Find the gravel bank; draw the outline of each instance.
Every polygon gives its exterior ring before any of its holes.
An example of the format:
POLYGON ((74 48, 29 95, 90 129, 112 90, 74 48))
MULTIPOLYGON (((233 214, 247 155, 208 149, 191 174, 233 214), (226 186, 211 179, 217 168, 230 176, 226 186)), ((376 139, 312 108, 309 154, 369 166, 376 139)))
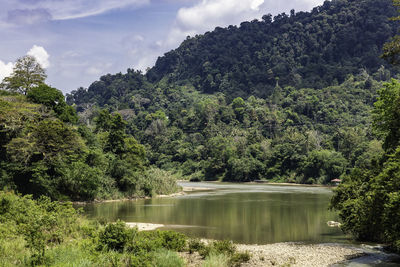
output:
POLYGON ((339 245, 327 244, 315 244, 311 245, 291 243, 276 243, 278 244, 260 245, 237 245, 237 249, 240 251, 249 251, 251 255, 251 259, 248 263, 241 265, 246 267, 255 266, 303 266, 312 267, 327 266, 364 255, 361 249, 344 247, 339 245))
MULTIPOLYGON (((361 249, 344 247, 340 245, 330 244, 311 244, 285 243, 275 243, 277 244, 259 245, 248 245, 236 244, 237 250, 242 252, 247 251, 249 252, 251 256, 250 261, 241 265, 243 267, 279 266, 304 267, 315 267, 330 266, 336 263, 362 256, 364 254, 361 249)), ((181 255, 186 261, 188 266, 193 267, 200 267, 203 261, 196 252, 191 255, 187 253, 182 253, 181 255)))

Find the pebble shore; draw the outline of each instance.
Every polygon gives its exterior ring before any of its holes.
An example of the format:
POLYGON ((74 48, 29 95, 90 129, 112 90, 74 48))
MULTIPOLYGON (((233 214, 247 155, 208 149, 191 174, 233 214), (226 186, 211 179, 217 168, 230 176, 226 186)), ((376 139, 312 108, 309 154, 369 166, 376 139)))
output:
MULTIPOLYGON (((287 243, 275 243, 277 244, 259 245, 250 245, 236 244, 237 250, 241 252, 248 251, 251 256, 250 261, 241 265, 243 267, 279 266, 304 267, 316 267, 331 266, 334 264, 355 258, 365 255, 361 249, 346 247, 340 245, 330 244, 309 244, 287 243)), ((200 267, 203 261, 200 256, 196 253, 193 254, 183 253, 182 257, 186 259, 187 266, 192 267, 200 267)))
POLYGON ((325 266, 330 266, 336 263, 362 256, 363 254, 362 250, 354 248, 339 246, 341 245, 321 244, 310 244, 282 243, 276 243, 278 244, 260 245, 237 245, 237 249, 240 251, 249 251, 251 255, 251 258, 249 262, 242 265, 247 267, 254 266, 306 266, 310 267, 325 266))

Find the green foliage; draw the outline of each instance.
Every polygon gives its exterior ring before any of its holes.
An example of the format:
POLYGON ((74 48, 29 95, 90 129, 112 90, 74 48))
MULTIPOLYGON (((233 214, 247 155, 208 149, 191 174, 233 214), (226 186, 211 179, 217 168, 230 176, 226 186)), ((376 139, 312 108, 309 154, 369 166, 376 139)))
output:
POLYGON ((247 252, 240 252, 233 254, 230 260, 230 265, 233 266, 241 266, 241 264, 249 261, 250 260, 250 256, 249 252, 245 251, 247 252))
POLYGON ((147 171, 148 165, 145 147, 138 142, 134 137, 126 133, 126 123, 119 113, 111 114, 104 110, 100 111, 96 121, 97 125, 93 132, 90 127, 82 126, 77 127, 73 124, 76 120, 76 114, 73 108, 66 104, 60 91, 43 84, 30 90, 27 97, 8 93, 0 98, 0 186, 16 190, 24 194, 32 194, 36 197, 43 195, 49 196, 53 199, 85 201, 104 198, 141 197, 156 194, 166 194, 178 190, 175 180, 168 172, 147 171), (162 175, 167 175, 164 181, 162 175))
POLYGON ((198 239, 189 239, 188 244, 188 250, 190 254, 191 254, 197 251, 203 251, 205 248, 205 244, 201 241, 198 239))
POLYGON ((184 250, 186 243, 186 238, 183 234, 167 231, 137 232, 137 229, 128 228, 124 222, 109 223, 104 226, 97 222, 89 221, 79 216, 70 203, 53 202, 44 197, 38 200, 34 200, 29 196, 20 196, 10 192, 0 192, 0 266, 58 266, 62 267, 79 266, 136 266, 140 267, 163 266, 184 266, 184 260, 175 252, 184 250))
POLYGON ((107 224, 105 228, 100 232, 99 237, 99 242, 98 249, 103 250, 103 249, 108 250, 114 250, 122 252, 129 242, 133 242, 132 241, 136 233, 136 229, 129 229, 124 222, 120 221, 115 222, 117 223, 111 223, 107 224))
POLYGON ((378 99, 374 105, 375 107, 373 112, 374 120, 374 128, 377 133, 384 139, 384 146, 385 150, 389 150, 393 151, 399 144, 400 138, 400 123, 399 119, 400 115, 399 103, 400 99, 400 84, 398 80, 393 80, 389 83, 386 83, 382 89, 378 91, 379 95, 378 99))
POLYGON ((117 113, 117 114, 113 115, 111 120, 110 131, 109 131, 107 143, 105 149, 106 151, 110 151, 118 155, 120 155, 125 152, 125 144, 124 140, 126 135, 125 132, 126 122, 123 120, 121 115, 117 113))
POLYGON ((153 266, 162 267, 183 267, 186 265, 185 264, 182 258, 178 256, 176 252, 174 252, 163 249, 164 250, 159 250, 154 253, 154 255, 153 266))
POLYGON ((162 246, 170 250, 177 251, 183 251, 186 246, 186 243, 187 237, 183 234, 177 232, 171 231, 161 231, 161 237, 163 240, 162 246))
MULTIPOLYGON (((139 107, 135 104, 128 110, 120 110, 121 114, 132 113, 136 115, 129 117, 125 130, 121 127, 119 137, 125 134, 126 138, 114 138, 110 135, 111 119, 116 116, 116 112, 100 111, 98 118, 103 117, 99 122, 94 116, 98 141, 103 149, 115 154, 110 148, 119 148, 119 159, 112 164, 109 172, 122 191, 129 192, 142 189, 149 195, 158 193, 150 176, 145 177, 137 174, 149 164, 157 168, 181 174, 187 179, 196 180, 251 181, 265 179, 288 182, 329 184, 330 180, 341 177, 356 165, 361 154, 367 161, 372 155, 367 153, 370 144, 375 138, 369 134, 371 121, 369 114, 381 83, 375 80, 374 76, 362 71, 358 76, 351 76, 342 84, 321 89, 314 89, 287 87, 279 89, 279 104, 274 104, 273 96, 265 99, 251 96, 246 99, 238 97, 231 104, 223 94, 206 95, 200 94, 189 87, 167 85, 163 82, 154 86, 153 90, 137 88, 127 92, 137 100, 146 98, 146 104, 139 107), (132 162, 132 168, 118 160, 132 162), (318 166, 323 168, 317 172, 311 169, 318 166), (144 145, 146 149, 145 156, 141 147, 139 143, 144 145), (112 140, 116 140, 115 145, 111 145, 112 140), (130 139, 129 134, 133 135, 135 139, 130 139), (105 126, 99 126, 101 120, 105 126)), ((131 73, 107 77, 110 86, 129 81, 131 73)), ((120 102, 115 102, 116 106, 108 106, 109 110, 117 109, 120 102)), ((83 113, 98 112, 96 107, 83 113)), ((165 178, 165 184, 170 183, 165 178)))
POLYGON ((144 232, 139 232, 133 241, 131 246, 129 247, 129 251, 136 253, 143 251, 148 252, 155 251, 161 248, 165 248, 169 250, 176 251, 183 251, 186 246, 186 242, 187 238, 186 236, 180 233, 171 231, 146 231, 144 232))
POLYGON ((232 241, 226 240, 223 240, 219 241, 214 241, 212 244, 212 250, 216 252, 218 254, 222 254, 232 255, 235 253, 236 249, 232 241))
POLYGON ((155 194, 159 195, 166 194, 170 194, 178 192, 180 189, 177 185, 176 180, 177 182, 177 175, 172 174, 170 171, 166 171, 158 168, 150 168, 146 173, 146 180, 150 185, 151 188, 153 188, 155 194))
POLYGON ((194 246, 198 248, 198 253, 204 258, 205 258, 211 254, 224 254, 230 256, 231 256, 235 253, 236 249, 232 241, 224 240, 221 241, 219 240, 215 241, 214 241, 210 244, 206 245, 200 244, 196 244, 198 245, 194 246))
POLYGON ((399 82, 392 80, 391 84, 387 82, 379 92, 379 97, 377 101, 373 112, 374 126, 375 131, 384 139, 384 154, 382 152, 375 157, 371 157, 362 165, 362 169, 355 168, 349 176, 345 177, 344 181, 336 190, 331 202, 331 206, 338 211, 343 223, 342 228, 360 240, 382 242, 389 244, 392 250, 399 252, 400 226, 398 219, 400 212, 399 192, 400 188, 400 148, 399 143, 400 139, 398 119, 399 117, 399 90, 400 86, 399 82))
POLYGON ((214 266, 223 267, 228 267, 229 265, 229 258, 227 255, 223 254, 211 254, 207 256, 205 260, 201 266, 204 267, 216 267, 214 266))
POLYGON ((220 266, 217 264, 222 264, 221 266, 239 266, 244 263, 250 260, 250 255, 247 251, 245 252, 237 252, 235 246, 232 241, 225 240, 219 241, 214 241, 208 244, 205 243, 197 239, 190 239, 188 242, 188 252, 191 254, 197 251, 205 260, 202 266, 220 266))
POLYGON ((45 84, 40 84, 40 85, 29 90, 27 94, 27 99, 34 103, 42 104, 51 110, 55 112, 58 118, 65 122, 76 123, 78 119, 76 112, 73 107, 67 105, 65 101, 64 96, 61 91, 60 91, 45 84))
POLYGON ((47 198, 43 197, 35 201, 29 196, 20 197, 12 193, 0 192, 0 243, 4 241, 9 242, 10 239, 23 237, 26 244, 30 251, 30 258, 31 264, 35 265, 43 263, 46 259, 45 251, 48 246, 53 246, 62 242, 70 233, 76 229, 77 214, 70 203, 59 204, 51 201, 47 198))
POLYGON ((322 184, 328 184, 331 180, 339 178, 345 171, 347 163, 345 158, 338 152, 326 150, 314 150, 309 154, 307 158, 304 162, 303 168, 304 178, 303 178, 305 183, 313 183, 313 181, 317 181, 322 184))
MULTIPOLYGON (((271 96, 277 86, 293 86, 297 88, 321 88, 343 82, 348 74, 358 74, 361 67, 372 73, 376 72, 380 66, 386 63, 379 58, 384 42, 397 32, 397 23, 388 19, 396 15, 396 10, 392 5, 391 0, 361 0, 357 1, 327 1, 310 12, 284 13, 272 17, 269 13, 260 20, 240 23, 240 27, 234 26, 223 28, 218 27, 213 31, 186 39, 181 45, 158 59, 155 66, 146 73, 149 81, 158 81, 165 79, 177 84, 190 83, 203 93, 222 92, 231 98, 254 95, 260 97, 271 96)), ((398 43, 395 39, 387 51, 392 52, 398 43)), ((279 103, 280 96, 273 99, 275 104, 279 103)))

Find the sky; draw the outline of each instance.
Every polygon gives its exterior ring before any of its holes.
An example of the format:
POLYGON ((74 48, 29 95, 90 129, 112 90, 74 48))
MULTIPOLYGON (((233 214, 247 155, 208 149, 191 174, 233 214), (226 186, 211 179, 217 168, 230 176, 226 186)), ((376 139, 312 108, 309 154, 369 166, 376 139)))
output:
POLYGON ((129 68, 145 71, 154 65, 158 57, 175 48, 188 36, 192 36, 210 31, 217 27, 226 27, 230 25, 238 25, 242 22, 261 18, 265 13, 274 15, 294 9, 298 11, 309 11, 314 7, 322 4, 324 0, 0 0, 0 80, 10 75, 16 60, 25 55, 33 55, 46 70, 48 76, 46 83, 67 93, 80 87, 87 87, 103 75, 109 73, 125 72, 129 68))

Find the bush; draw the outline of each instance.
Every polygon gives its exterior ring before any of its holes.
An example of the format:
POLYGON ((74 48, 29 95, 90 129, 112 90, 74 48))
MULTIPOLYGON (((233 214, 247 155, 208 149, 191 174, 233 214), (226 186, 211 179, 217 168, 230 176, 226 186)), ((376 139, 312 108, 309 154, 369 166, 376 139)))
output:
POLYGON ((250 260, 250 256, 249 252, 245 251, 247 252, 237 252, 232 255, 230 261, 230 265, 233 266, 240 266, 242 263, 247 262, 250 260))
POLYGON ((98 250, 106 249, 107 250, 113 250, 121 252, 123 251, 128 242, 132 241, 136 231, 135 229, 129 229, 124 222, 120 221, 115 222, 117 223, 111 223, 107 224, 105 228, 101 231, 99 235, 99 239, 98 250))
POLYGON ((212 245, 213 251, 217 252, 219 254, 221 253, 229 255, 233 255, 236 250, 236 248, 232 241, 227 240, 223 240, 221 241, 214 241, 212 245))
POLYGON ((205 249, 205 244, 198 239, 190 239, 188 242, 188 250, 190 254, 197 251, 198 252, 205 249))
POLYGON ((154 253, 153 266, 162 267, 184 267, 185 265, 183 259, 175 252, 170 251, 163 249, 159 250, 154 253))
POLYGON ((159 231, 146 231, 142 232, 138 232, 133 241, 129 246, 127 250, 132 252, 136 255, 138 255, 141 253, 146 253, 154 251, 161 249, 163 244, 163 240, 160 237, 159 231))
POLYGON ((224 240, 220 241, 215 241, 208 245, 203 247, 200 245, 198 252, 203 258, 205 258, 211 254, 224 254, 228 256, 232 256, 235 253, 236 249, 232 241, 224 240))
POLYGON ((172 231, 164 231, 160 232, 163 239, 163 247, 170 250, 177 251, 183 251, 186 246, 186 242, 187 238, 184 234, 172 231))
POLYGON ((186 236, 183 234, 171 231, 145 231, 143 232, 138 232, 129 249, 131 252, 137 253, 142 251, 146 252, 150 252, 158 250, 164 248, 169 250, 178 251, 183 251, 186 246, 186 236))

